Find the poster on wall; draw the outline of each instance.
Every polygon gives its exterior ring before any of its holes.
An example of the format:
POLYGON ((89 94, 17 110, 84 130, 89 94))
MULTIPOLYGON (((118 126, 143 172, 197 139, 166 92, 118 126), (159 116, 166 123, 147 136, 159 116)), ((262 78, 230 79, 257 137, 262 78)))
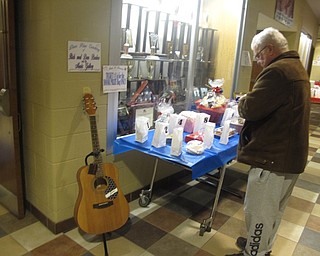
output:
POLYGON ((90 42, 74 41, 68 41, 68 72, 101 72, 101 43, 90 42))
POLYGON ((294 1, 296 0, 278 0, 276 1, 275 20, 276 20, 289 27, 293 25, 293 21, 294 5, 294 1))
POLYGON ((107 65, 103 66, 103 93, 113 92, 117 92, 126 91, 127 89, 127 76, 128 74, 126 65, 114 66, 110 65, 107 65))
POLYGON ((313 61, 312 65, 315 66, 320 66, 320 55, 318 55, 313 61))

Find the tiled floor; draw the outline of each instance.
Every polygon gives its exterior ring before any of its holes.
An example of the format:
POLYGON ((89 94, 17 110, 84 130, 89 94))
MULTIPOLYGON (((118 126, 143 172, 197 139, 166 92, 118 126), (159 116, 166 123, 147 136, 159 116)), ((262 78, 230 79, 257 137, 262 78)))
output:
MULTIPOLYGON (((108 238, 108 250, 110 256, 120 256, 124 255, 135 256, 165 256, 169 255, 180 256, 220 256, 237 251, 234 240, 240 235, 244 235, 245 233, 242 199, 224 192, 221 195, 217 213, 214 220, 211 232, 205 232, 204 236, 199 236, 199 227, 202 220, 209 217, 215 188, 206 184, 191 181, 189 175, 166 188, 154 188, 154 196, 150 205, 146 208, 140 207, 137 200, 130 203, 131 213, 130 222, 117 232, 113 232, 108 238)), ((285 256, 320 255, 320 146, 320 105, 313 105, 310 126, 310 138, 309 161, 305 171, 300 177, 293 192, 281 223, 273 250, 272 255, 285 256)), ((89 256, 94 255, 104 255, 104 248, 101 238, 80 233, 78 228, 62 234, 54 235, 29 213, 23 220, 18 220, 9 213, 4 208, 0 207, 0 256, 39 256, 46 255, 50 256, 77 255, 89 256)), ((228 169, 225 184, 244 192, 246 183, 246 173, 228 169)), ((239 170, 244 169, 243 165, 239 165, 239 170)))

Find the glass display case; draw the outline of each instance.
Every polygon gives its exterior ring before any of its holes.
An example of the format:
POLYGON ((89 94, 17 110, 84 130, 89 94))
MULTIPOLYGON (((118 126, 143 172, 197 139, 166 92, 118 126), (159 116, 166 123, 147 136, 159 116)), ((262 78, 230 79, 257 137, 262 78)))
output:
POLYGON ((175 113, 179 113, 187 108, 187 102, 192 109, 195 101, 206 94, 208 79, 213 68, 213 46, 215 29, 200 27, 199 22, 192 20, 198 17, 195 12, 197 8, 189 8, 179 5, 179 1, 172 1, 161 1, 164 6, 155 6, 155 1, 145 1, 149 6, 140 3, 144 1, 123 1, 122 8, 121 53, 119 53, 121 64, 128 66, 128 72, 127 91, 119 93, 118 120, 118 126, 117 131, 118 135, 133 133, 136 116, 143 115, 149 117, 151 126, 157 118, 159 111, 158 106, 162 104, 171 104, 175 113))

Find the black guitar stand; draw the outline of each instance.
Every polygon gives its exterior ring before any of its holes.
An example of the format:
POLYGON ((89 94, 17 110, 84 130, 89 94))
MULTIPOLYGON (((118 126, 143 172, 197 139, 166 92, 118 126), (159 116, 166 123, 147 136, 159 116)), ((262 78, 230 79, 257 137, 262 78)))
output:
MULTIPOLYGON (((100 153, 105 151, 103 150, 105 149, 101 149, 98 151, 93 151, 86 156, 85 159, 85 165, 88 166, 88 158, 91 156, 95 157, 99 156, 100 153)), ((109 256, 108 252, 107 245, 106 233, 104 233, 103 232, 102 237, 104 248, 105 256, 109 256)), ((94 164, 90 164, 89 171, 89 173, 94 174, 95 174, 95 168, 94 164)))
POLYGON ((106 234, 104 233, 102 234, 104 247, 105 256, 106 256, 110 255, 108 254, 107 245, 106 234))
POLYGON ((101 149, 97 151, 93 151, 86 156, 85 159, 85 164, 87 167, 88 163, 88 158, 91 156, 96 157, 102 152, 104 152, 104 149, 101 149))

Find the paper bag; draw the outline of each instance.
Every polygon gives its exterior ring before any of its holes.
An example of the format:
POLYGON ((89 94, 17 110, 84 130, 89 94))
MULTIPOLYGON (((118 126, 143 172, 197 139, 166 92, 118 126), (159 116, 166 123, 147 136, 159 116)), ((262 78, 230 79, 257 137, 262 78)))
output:
POLYGON ((231 108, 226 108, 224 114, 222 118, 221 125, 222 126, 224 126, 225 122, 225 121, 230 120, 231 120, 231 119, 235 112, 235 110, 231 108))
POLYGON ((183 111, 178 115, 180 115, 186 118, 186 121, 184 127, 184 131, 190 133, 192 133, 194 128, 195 118, 197 113, 192 111, 183 111))
POLYGON ((183 128, 181 127, 179 127, 174 129, 172 135, 171 150, 170 154, 174 156, 178 156, 180 155, 182 151, 183 133, 183 128))
POLYGON ((175 114, 171 114, 169 117, 169 127, 168 129, 169 135, 173 134, 173 130, 176 128, 181 127, 184 129, 184 128, 186 121, 186 117, 185 117, 181 115, 175 114))
POLYGON ((230 122, 232 121, 228 120, 226 121, 225 121, 222 131, 222 132, 219 143, 224 144, 224 145, 228 144, 229 138, 230 122))
POLYGON ((203 136, 203 140, 205 149, 210 149, 212 146, 214 138, 215 123, 209 122, 205 124, 204 132, 203 136))
POLYGON ((155 122, 155 127, 154 136, 152 142, 152 146, 158 148, 166 146, 166 141, 168 133, 168 123, 166 122, 155 122))
POLYGON ((238 106, 239 105, 234 105, 236 106, 232 106, 232 108, 234 111, 233 118, 238 118, 239 117, 238 106))
POLYGON ((210 118, 210 115, 209 115, 205 113, 196 113, 195 121, 194 126, 193 133, 196 132, 203 132, 204 130, 205 124, 209 122, 210 118))
POLYGON ((150 122, 148 117, 140 116, 136 118, 135 127, 135 141, 142 143, 146 141, 148 138, 148 132, 150 125, 149 121, 150 122))

